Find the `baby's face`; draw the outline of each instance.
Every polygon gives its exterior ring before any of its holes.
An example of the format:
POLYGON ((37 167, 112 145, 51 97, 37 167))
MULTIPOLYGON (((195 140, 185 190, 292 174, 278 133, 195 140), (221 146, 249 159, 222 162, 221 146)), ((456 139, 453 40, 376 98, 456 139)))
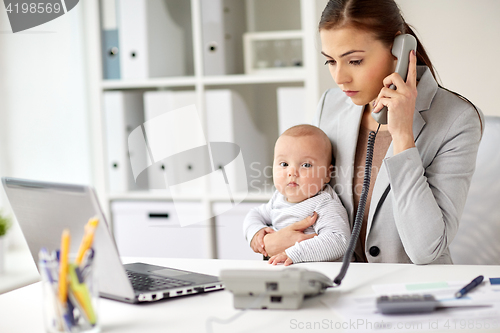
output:
POLYGON ((314 135, 297 137, 287 136, 281 136, 276 143, 275 150, 273 168, 273 178, 276 189, 287 198, 287 201, 294 203, 302 201, 313 196, 323 188, 324 184, 330 182, 330 165, 328 165, 329 159, 327 155, 329 152, 324 141, 314 135))

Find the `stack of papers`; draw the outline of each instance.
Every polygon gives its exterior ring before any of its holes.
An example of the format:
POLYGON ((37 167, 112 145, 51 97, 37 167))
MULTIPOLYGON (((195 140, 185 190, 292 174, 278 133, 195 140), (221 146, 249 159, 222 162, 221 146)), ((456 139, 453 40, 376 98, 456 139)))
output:
POLYGON ((372 285, 374 295, 359 297, 343 297, 341 290, 332 291, 332 293, 340 293, 340 297, 323 297, 323 303, 342 319, 338 322, 331 323, 332 328, 358 332, 411 331, 461 330, 500 329, 500 281, 486 278, 483 283, 460 299, 455 298, 454 294, 470 281, 452 281, 411 284, 390 284, 372 285), (376 297, 383 295, 402 295, 404 294, 431 294, 438 300, 443 307, 431 313, 400 315, 385 315, 378 312, 376 306, 376 297))

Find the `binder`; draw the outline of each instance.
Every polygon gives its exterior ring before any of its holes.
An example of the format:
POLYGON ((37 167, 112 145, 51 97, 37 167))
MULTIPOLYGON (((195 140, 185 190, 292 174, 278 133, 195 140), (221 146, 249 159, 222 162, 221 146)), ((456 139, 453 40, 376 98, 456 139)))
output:
MULTIPOLYGON (((241 160, 233 156, 238 156, 237 152, 221 147, 221 149, 212 149, 212 156, 215 169, 223 169, 224 176, 231 188, 232 194, 239 193, 246 193, 250 191, 261 191, 266 185, 265 169, 272 165, 266 136, 258 130, 250 116, 249 110, 240 95, 233 91, 226 89, 206 91, 206 113, 208 136, 211 146, 218 142, 236 144, 241 150, 241 160), (241 172, 246 170, 246 176, 241 172)), ((214 193, 225 193, 226 189, 220 186, 220 182, 212 181, 210 190, 214 193)), ((272 185, 272 179, 267 179, 268 184, 272 185)))
POLYGON ((224 32, 226 67, 226 74, 233 74, 244 73, 244 63, 243 40, 243 36, 247 29, 246 21, 247 21, 246 1, 224 0, 224 32))
POLYGON ((120 73, 119 40, 119 33, 116 18, 116 4, 115 0, 102 0, 101 4, 102 8, 102 30, 101 32, 102 44, 103 79, 120 79, 121 77, 120 73))
POLYGON ((203 51, 204 71, 205 75, 223 75, 227 74, 225 64, 226 64, 225 53, 225 42, 223 12, 223 0, 206 0, 200 2, 201 8, 202 27, 203 51))
POLYGON ((225 75, 230 74, 243 73, 243 51, 242 36, 246 29, 245 22, 245 1, 223 0, 204 0, 200 2, 201 8, 204 75, 225 75))
MULTIPOLYGON (((133 130, 128 139, 128 145, 132 156, 134 149, 140 148, 149 155, 136 162, 131 155, 132 175, 138 178, 145 170, 149 170, 158 162, 164 163, 166 167, 163 174, 175 205, 182 202, 186 194, 201 194, 207 182, 219 190, 221 198, 232 202, 233 206, 244 200, 243 196, 234 197, 233 193, 247 191, 247 180, 242 152, 229 135, 241 141, 250 139, 261 148, 262 141, 257 137, 250 137, 244 128, 251 127, 248 122, 248 117, 242 116, 237 112, 237 118, 244 121, 235 130, 244 134, 241 138, 239 133, 235 135, 233 131, 221 138, 227 142, 207 142, 200 116, 194 104, 180 108, 176 108, 194 96, 192 92, 171 92, 167 91, 146 93, 146 109, 147 119, 143 126, 138 126, 133 130), (222 168, 214 168, 214 163, 222 168), (173 109, 164 112, 173 105, 173 109)), ((222 113, 217 114, 213 113, 216 117, 226 117, 231 115, 226 110, 232 110, 233 104, 238 107, 242 103, 237 98, 231 99, 230 91, 222 91, 225 95, 221 101, 220 96, 212 93, 208 94, 216 99, 211 101, 214 109, 218 109, 217 103, 226 104, 222 113)), ((207 220, 213 216, 212 212, 205 211, 202 216, 195 216, 184 211, 177 210, 180 225, 184 226, 207 220)), ((214 139, 222 139, 215 135, 214 139)))
POLYGON ((305 105, 305 89, 302 87, 278 87, 277 91, 278 119, 279 131, 280 135, 287 129, 293 126, 307 123, 305 105))
POLYGON ((102 30, 102 38, 103 44, 102 48, 103 54, 103 79, 121 79, 120 70, 120 66, 118 34, 118 29, 114 29, 112 30, 102 30))
POLYGON ((187 67, 186 60, 188 55, 186 51, 186 41, 190 38, 180 22, 191 22, 186 16, 189 12, 190 1, 138 0, 119 0, 118 5, 118 17, 120 53, 121 77, 125 79, 131 79, 174 76, 185 76, 187 67))
POLYGON ((132 173, 130 155, 136 160, 142 160, 146 164, 147 152, 139 147, 131 150, 127 145, 129 135, 133 129, 142 124, 144 120, 142 94, 138 92, 108 91, 103 93, 103 108, 104 112, 107 162, 108 178, 108 186, 110 192, 124 192, 134 190, 142 190, 147 189, 147 176, 142 176, 138 177, 136 182, 132 173))
MULTIPOLYGON (((184 183, 182 180, 192 180, 195 176, 197 171, 204 167, 200 163, 196 154, 192 155, 188 153, 181 156, 167 158, 155 159, 154 164, 148 168, 149 189, 164 189, 171 190, 165 183, 177 184, 174 195, 191 194, 201 194, 204 186, 202 180, 198 179, 184 183)), ((151 121, 151 125, 155 121, 154 118, 160 119, 163 114, 185 107, 192 105, 196 105, 196 95, 195 91, 155 91, 144 93, 145 115, 146 122, 151 121)), ((160 128, 155 132, 154 137, 148 137, 148 143, 158 147, 157 150, 165 148, 180 153, 181 149, 174 146, 182 143, 174 138, 180 138, 189 133, 193 137, 195 142, 206 144, 203 131, 194 130, 198 128, 192 124, 197 120, 193 119, 192 120, 180 121, 176 122, 175 126, 165 126, 163 132, 160 128), (192 129, 189 125, 193 125, 192 129)))

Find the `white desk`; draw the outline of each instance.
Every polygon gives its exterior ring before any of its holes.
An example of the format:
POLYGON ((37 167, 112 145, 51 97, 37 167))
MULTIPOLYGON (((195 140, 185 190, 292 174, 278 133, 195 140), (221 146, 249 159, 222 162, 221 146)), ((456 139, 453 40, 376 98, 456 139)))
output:
MULTIPOLYGON (((296 311, 274 310, 251 310, 228 325, 212 324, 213 332, 315 332, 310 329, 301 329, 291 324, 325 320, 344 321, 320 301, 325 298, 333 298, 375 294, 370 286, 374 284, 395 283, 413 283, 452 280, 470 280, 481 273, 486 277, 500 277, 500 266, 477 266, 429 265, 425 266, 394 264, 359 264, 353 263, 340 287, 329 291, 321 296, 305 300, 301 309, 296 311)), ((232 304, 233 295, 225 290, 197 295, 183 297, 147 304, 133 305, 101 298, 99 305, 100 322, 103 332, 139 332, 143 333, 154 332, 205 332, 206 319, 211 316, 226 319, 237 313, 232 304)), ((35 333, 44 331, 43 327, 41 305, 41 290, 39 282, 5 294, 0 295, 0 332, 26 332, 35 333)), ((139 261, 209 274, 218 275, 222 268, 250 268, 281 269, 260 261, 245 261, 193 259, 127 258, 124 263, 139 261)), ((338 273, 341 263, 308 263, 297 266, 319 271, 333 277, 338 273)), ((320 329, 321 332, 333 332, 333 329, 320 329)), ((477 328, 468 331, 478 332, 477 328)))
POLYGON ((40 279, 37 269, 27 245, 25 244, 13 250, 9 250, 5 255, 5 268, 3 273, 0 273, 0 294, 2 294, 33 283, 39 281, 40 279))

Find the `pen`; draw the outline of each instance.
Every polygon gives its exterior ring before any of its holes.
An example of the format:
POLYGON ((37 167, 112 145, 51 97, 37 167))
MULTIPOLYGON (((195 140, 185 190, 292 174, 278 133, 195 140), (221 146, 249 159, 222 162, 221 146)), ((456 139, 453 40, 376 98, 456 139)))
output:
POLYGON ((47 248, 42 248, 39 252, 40 264, 41 268, 43 268, 47 279, 54 297, 53 302, 54 307, 55 319, 54 326, 59 330, 68 331, 70 326, 68 324, 63 314, 64 310, 58 297, 58 284, 54 277, 57 277, 57 272, 53 272, 54 267, 56 266, 54 261, 48 253, 47 248))
POLYGON ((76 259, 75 261, 77 265, 80 265, 82 261, 83 257, 85 253, 92 245, 93 240, 95 232, 96 229, 99 221, 97 218, 91 218, 85 226, 85 229, 83 238, 78 251, 77 254, 76 259))
POLYGON ((456 298, 460 298, 464 296, 464 295, 472 290, 479 285, 480 285, 484 278, 482 275, 480 275, 474 279, 468 284, 455 294, 456 298))
POLYGON ((88 273, 89 275, 91 268, 92 263, 93 265, 94 254, 94 250, 90 247, 85 253, 83 260, 80 266, 81 270, 81 273, 83 277, 84 281, 87 281, 88 273))
POLYGON ((54 288, 57 282, 54 278, 55 275, 57 278, 57 273, 53 274, 52 270, 55 265, 54 265, 46 248, 42 248, 39 252, 39 259, 41 263, 41 265, 45 272, 45 274, 50 284, 51 288, 55 290, 56 292, 57 288, 54 288))
POLYGON ((65 305, 67 300, 67 291, 68 283, 67 279, 68 271, 68 259, 70 240, 70 234, 68 229, 64 229, 61 240, 60 264, 59 277, 59 299, 61 304, 65 305))
POLYGON ((88 289, 82 278, 80 270, 77 265, 73 264, 69 265, 70 287, 70 299, 74 297, 74 305, 79 308, 83 309, 82 314, 92 326, 96 323, 96 315, 92 306, 90 294, 88 289))

